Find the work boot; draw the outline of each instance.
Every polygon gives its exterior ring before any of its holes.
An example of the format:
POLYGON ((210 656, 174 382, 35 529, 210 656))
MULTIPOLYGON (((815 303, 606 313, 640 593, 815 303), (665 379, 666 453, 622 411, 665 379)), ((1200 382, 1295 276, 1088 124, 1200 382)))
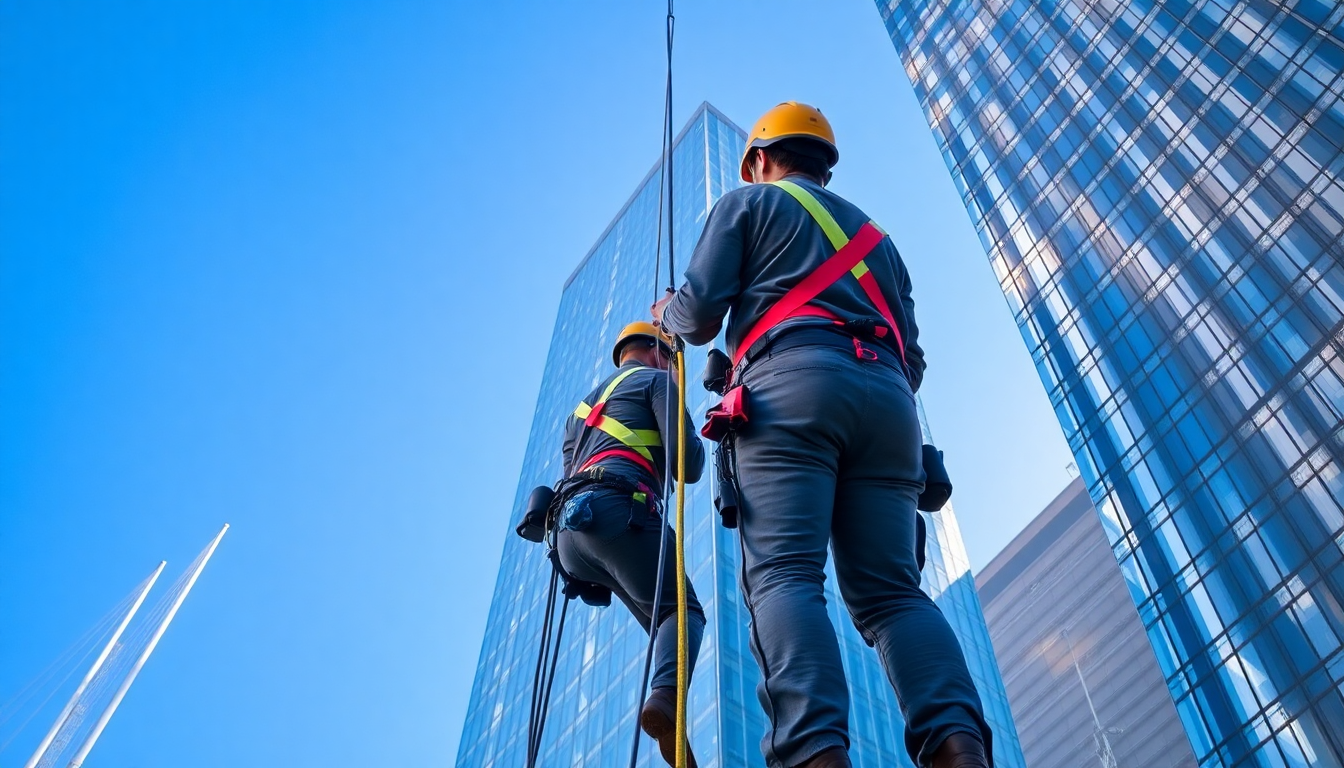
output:
POLYGON ((957 732, 947 737, 937 749, 932 758, 931 768, 989 768, 982 741, 974 735, 964 732, 957 732))
POLYGON ((848 756, 847 749, 843 747, 837 746, 824 750, 798 766, 797 768, 851 768, 852 764, 848 756))
MULTIPOLYGON (((640 713, 640 723, 642 730, 657 742, 662 757, 669 766, 676 766, 676 689, 671 687, 660 687, 652 690, 640 713)), ((697 768, 697 763, 687 743, 687 768, 697 768)))

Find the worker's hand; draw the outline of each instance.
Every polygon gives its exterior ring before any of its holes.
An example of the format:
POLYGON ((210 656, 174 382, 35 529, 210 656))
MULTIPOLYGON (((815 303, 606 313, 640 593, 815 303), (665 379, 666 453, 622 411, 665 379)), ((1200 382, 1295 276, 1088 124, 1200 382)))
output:
POLYGON ((651 307, 651 312, 653 319, 653 324, 657 327, 661 328, 663 315, 666 307, 676 294, 672 289, 668 288, 663 298, 654 303, 651 307))

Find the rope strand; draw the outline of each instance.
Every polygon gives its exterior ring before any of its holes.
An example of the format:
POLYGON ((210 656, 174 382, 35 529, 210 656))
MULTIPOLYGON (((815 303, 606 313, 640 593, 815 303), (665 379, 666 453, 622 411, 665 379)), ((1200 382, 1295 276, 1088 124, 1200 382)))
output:
MULTIPOLYGON (((663 127, 662 161, 660 165, 659 197, 654 280, 655 302, 660 298, 657 288, 661 267, 662 245, 665 234, 668 242, 668 288, 675 291, 674 231, 675 227, 672 160, 674 136, 672 132, 673 82, 672 58, 675 24, 673 0, 669 0, 666 23, 666 76, 663 127), (666 212, 666 229, 663 221, 666 212)), ((665 508, 661 517, 659 553, 655 589, 645 663, 637 700, 634 735, 628 768, 635 768, 638 760, 641 732, 639 716, 645 702, 660 620, 669 523, 669 516, 665 508)), ((684 402, 679 402, 683 406, 678 417, 680 430, 677 436, 678 456, 678 479, 684 466, 684 402)), ((679 682, 684 669, 684 621, 679 620, 678 633, 679 646, 678 661, 679 682)), ((671 471, 664 474, 663 499, 670 498, 674 488, 671 471)), ((664 424, 672 423, 672 398, 667 396, 664 424)), ((684 596, 684 562, 679 570, 679 602, 684 596)), ((684 706, 678 705, 678 733, 683 734, 684 706)), ((678 746, 678 766, 684 766, 684 746, 678 746)), ((667 372, 668 390, 674 385, 671 365, 667 372)), ((678 520, 676 550, 680 552, 681 524, 678 520)), ((680 517, 683 501, 679 489, 676 498, 680 517)), ((677 362, 681 361, 680 344, 678 340, 677 362)), ((680 401, 684 401, 684 385, 680 390, 680 401)), ((664 463, 668 463, 672 458, 664 454, 664 463)))

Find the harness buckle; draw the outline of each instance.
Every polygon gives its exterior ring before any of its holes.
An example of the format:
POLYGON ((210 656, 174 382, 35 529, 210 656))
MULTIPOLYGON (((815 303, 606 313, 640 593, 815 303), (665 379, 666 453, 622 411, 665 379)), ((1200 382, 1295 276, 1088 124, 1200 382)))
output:
POLYGON ((858 359, 866 361, 875 361, 879 359, 877 352, 864 346, 858 337, 854 337, 852 341, 858 359))

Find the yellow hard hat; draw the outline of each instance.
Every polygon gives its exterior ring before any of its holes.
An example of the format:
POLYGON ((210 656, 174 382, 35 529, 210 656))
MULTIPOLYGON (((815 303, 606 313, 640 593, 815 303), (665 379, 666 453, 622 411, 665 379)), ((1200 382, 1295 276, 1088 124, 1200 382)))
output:
POLYGON ((612 353, 614 365, 620 366, 620 357, 623 347, 630 341, 637 338, 644 338, 658 343, 664 347, 669 357, 672 353, 671 339, 651 323, 646 321, 637 321, 629 324, 623 328, 616 341, 612 353))
POLYGON ((741 163, 740 174, 743 181, 751 182, 748 164, 748 159, 753 148, 765 147, 783 140, 797 138, 814 140, 817 144, 830 168, 835 166, 839 158, 833 130, 828 120, 817 108, 796 101, 789 101, 780 104, 767 111, 753 126, 747 138, 746 150, 741 163))

